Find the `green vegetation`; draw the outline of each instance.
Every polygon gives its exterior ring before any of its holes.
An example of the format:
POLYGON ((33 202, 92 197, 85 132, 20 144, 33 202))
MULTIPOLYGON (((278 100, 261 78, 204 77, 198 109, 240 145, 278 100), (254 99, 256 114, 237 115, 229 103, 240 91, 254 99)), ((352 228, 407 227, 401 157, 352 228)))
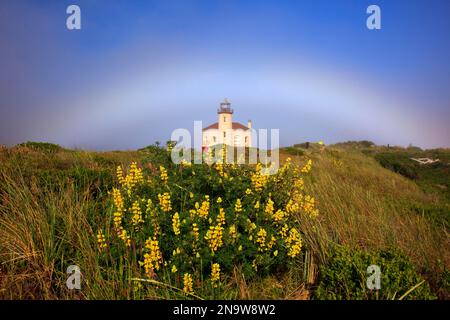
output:
POLYGON ((443 150, 438 150, 420 151, 413 149, 403 149, 405 150, 381 151, 375 152, 374 155, 375 159, 384 167, 400 174, 408 178, 416 181, 418 185, 428 192, 433 192, 438 193, 450 201, 450 152, 443 150), (431 164, 421 164, 411 159, 414 158, 422 158, 439 159, 439 161, 431 164))
MULTIPOLYGON (((199 290, 203 298, 276 299, 338 298, 359 299, 398 299, 424 279, 424 282, 406 295, 404 299, 450 298, 449 279, 450 249, 448 245, 448 217, 449 213, 448 182, 448 164, 450 151, 444 149, 428 151, 380 147, 365 143, 356 145, 325 146, 310 143, 306 149, 296 145, 292 151, 281 150, 280 158, 282 162, 291 157, 292 163, 302 166, 311 158, 313 164, 311 173, 304 177, 304 193, 313 195, 320 214, 314 219, 302 214, 296 214, 292 221, 296 224, 302 239, 301 252, 292 268, 277 267, 268 272, 256 272, 250 279, 244 265, 223 268, 227 275, 222 279, 223 292, 219 295, 199 290), (382 290, 377 293, 364 291, 362 278, 356 275, 361 269, 364 274, 369 261, 379 261, 382 274, 382 290), (441 165, 414 166, 415 179, 408 178, 388 165, 398 162, 407 167, 411 158, 423 156, 441 159, 441 165)), ((184 295, 173 287, 183 288, 180 281, 168 286, 163 277, 155 278, 158 283, 136 283, 129 280, 134 277, 143 277, 143 267, 136 264, 138 248, 126 255, 104 255, 99 252, 97 234, 102 229, 109 245, 113 242, 114 228, 110 223, 115 211, 112 189, 121 187, 116 177, 117 165, 127 169, 134 160, 149 179, 156 181, 160 176, 160 164, 169 169, 169 178, 182 188, 194 188, 197 198, 209 192, 214 200, 220 195, 224 198, 223 208, 228 212, 234 211, 236 190, 224 191, 209 181, 208 168, 191 167, 200 174, 186 176, 168 163, 166 150, 156 144, 137 151, 117 152, 89 152, 42 146, 28 143, 11 148, 0 149, 0 299, 87 299, 180 298, 184 295), (71 264, 77 264, 83 272, 82 290, 68 290, 65 285, 67 277, 66 268, 71 264), (204 190, 208 184, 213 191, 204 190)), ((181 189, 171 197, 174 202, 180 201, 181 189)), ((152 195, 152 192, 142 190, 142 196, 152 195)), ((178 207, 180 215, 187 212, 178 207)), ((245 179, 244 173, 239 179, 245 179)))
POLYGON ((435 299, 427 283, 417 272, 407 257, 394 250, 382 250, 365 252, 356 250, 352 251, 344 247, 336 247, 333 251, 332 255, 327 264, 321 267, 320 272, 319 286, 315 292, 315 298, 320 299, 342 300, 357 299, 385 299, 389 300, 396 299, 435 299), (368 277, 367 268, 372 265, 379 266, 382 271, 380 275, 380 290, 369 290, 366 283, 368 277))
POLYGON ((19 145, 21 147, 29 148, 30 149, 47 153, 55 153, 64 149, 60 146, 56 144, 44 142, 32 142, 28 141, 19 145))

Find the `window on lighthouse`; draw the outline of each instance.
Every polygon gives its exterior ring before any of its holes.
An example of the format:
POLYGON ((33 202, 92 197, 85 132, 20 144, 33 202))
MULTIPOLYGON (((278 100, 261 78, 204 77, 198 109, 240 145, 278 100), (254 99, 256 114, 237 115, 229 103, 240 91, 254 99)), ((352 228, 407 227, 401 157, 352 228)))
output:
POLYGON ((226 121, 226 117, 224 115, 223 120, 225 123, 226 121))

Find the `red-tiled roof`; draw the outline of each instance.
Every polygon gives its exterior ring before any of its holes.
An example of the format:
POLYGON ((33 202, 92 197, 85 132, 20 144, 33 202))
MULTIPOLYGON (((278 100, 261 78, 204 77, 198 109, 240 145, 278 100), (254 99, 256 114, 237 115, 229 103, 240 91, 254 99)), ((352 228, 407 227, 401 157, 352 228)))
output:
MULTIPOLYGON (((237 122, 233 122, 232 125, 232 129, 235 130, 237 129, 248 130, 248 129, 249 128, 242 124, 237 122)), ((203 129, 203 130, 214 129, 218 129, 218 124, 217 122, 213 124, 203 129)))

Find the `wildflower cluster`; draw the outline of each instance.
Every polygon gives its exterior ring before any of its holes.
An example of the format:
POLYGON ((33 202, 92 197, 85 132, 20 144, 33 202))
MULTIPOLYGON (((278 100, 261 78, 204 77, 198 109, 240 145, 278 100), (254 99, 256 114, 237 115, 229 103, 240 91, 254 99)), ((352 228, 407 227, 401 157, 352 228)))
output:
POLYGON ((205 240, 207 240, 208 245, 210 249, 211 249, 213 253, 217 251, 222 245, 223 243, 222 239, 223 235, 223 227, 219 224, 214 226, 210 226, 205 236, 205 240))
POLYGON ((127 189, 128 192, 132 192, 130 191, 137 185, 143 183, 144 178, 143 177, 142 169, 138 167, 136 162, 132 162, 130 166, 130 168, 129 173, 125 176, 124 176, 121 165, 117 167, 117 177, 120 184, 127 189))
POLYGON ((262 165, 263 164, 259 163, 256 165, 256 169, 254 173, 251 177, 252 186, 256 192, 260 192, 263 189, 267 182, 269 177, 268 175, 262 173, 262 165))
POLYGON ((194 293, 198 290, 205 290, 201 279, 207 280, 211 288, 221 288, 220 281, 231 275, 235 266, 241 266, 246 277, 250 278, 261 272, 271 272, 285 266, 293 266, 302 253, 302 230, 296 224, 296 216, 301 214, 313 220, 318 214, 314 197, 305 194, 302 176, 311 170, 312 161, 298 167, 289 160, 275 175, 266 175, 261 164, 254 166, 243 165, 239 166, 224 162, 212 165, 204 164, 199 165, 182 163, 178 165, 160 160, 152 165, 160 170, 143 171, 133 162, 125 176, 121 167, 117 168, 118 187, 112 189, 113 210, 112 227, 112 238, 107 240, 102 231, 98 230, 97 239, 99 250, 108 250, 110 259, 138 259, 142 274, 179 288, 186 294, 194 293))
POLYGON ((197 201, 195 204, 195 209, 192 209, 190 210, 191 216, 197 216, 204 219, 208 217, 210 206, 210 202, 209 195, 205 195, 205 199, 202 203, 201 206, 197 201))
POLYGON ((141 263, 144 267, 146 275, 147 274, 153 273, 155 269, 159 271, 162 260, 162 256, 160 250, 158 241, 155 238, 151 239, 147 239, 145 243, 145 250, 147 251, 144 255, 144 261, 145 262, 141 263))
POLYGON ((165 194, 158 194, 158 197, 161 208, 164 212, 168 212, 172 210, 171 202, 170 198, 171 198, 169 193, 167 192, 163 193, 165 194))

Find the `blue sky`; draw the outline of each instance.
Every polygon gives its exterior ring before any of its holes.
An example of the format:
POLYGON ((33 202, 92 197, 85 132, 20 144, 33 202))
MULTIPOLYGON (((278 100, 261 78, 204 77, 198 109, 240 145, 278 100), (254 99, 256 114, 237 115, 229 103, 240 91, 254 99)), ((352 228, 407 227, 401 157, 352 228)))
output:
POLYGON ((205 126, 216 120, 216 107, 227 96, 235 110, 234 121, 252 120, 255 128, 279 128, 281 145, 322 140, 326 143, 367 139, 380 144, 417 145, 424 147, 450 146, 450 32, 450 2, 445 0, 370 0, 303 1, 231 0, 97 1, 89 0, 53 1, 2 0, 0 7, 0 143, 9 145, 28 140, 56 142, 65 146, 101 150, 138 148, 158 141, 167 141, 175 128, 193 129, 193 120, 202 120, 205 126), (372 3, 381 7, 382 30, 371 31, 366 28, 366 9, 372 3), (81 7, 82 30, 66 30, 66 9, 72 3, 81 7))

